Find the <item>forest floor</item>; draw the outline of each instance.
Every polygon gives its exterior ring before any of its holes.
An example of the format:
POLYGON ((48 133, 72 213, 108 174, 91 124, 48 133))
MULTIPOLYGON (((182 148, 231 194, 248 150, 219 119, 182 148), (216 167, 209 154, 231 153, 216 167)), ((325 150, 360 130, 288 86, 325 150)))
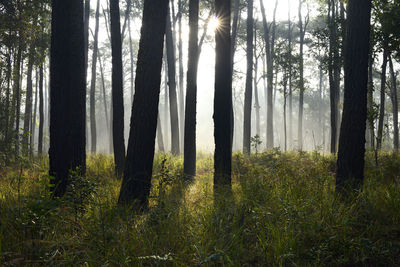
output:
POLYGON ((197 266, 201 265, 234 266, 355 266, 398 265, 400 261, 400 155, 385 153, 379 154, 379 166, 375 165, 373 154, 367 154, 366 175, 363 192, 344 201, 335 198, 334 189, 335 158, 317 153, 293 152, 284 154, 276 150, 246 157, 241 154, 233 155, 233 193, 214 203, 213 186, 213 162, 211 154, 198 154, 198 175, 191 185, 182 184, 182 158, 175 158, 169 155, 157 155, 154 164, 154 180, 150 201, 150 208, 145 214, 134 214, 130 209, 120 209, 115 207, 121 183, 113 176, 113 161, 110 156, 98 155, 88 157, 87 178, 72 175, 70 189, 63 199, 50 200, 48 190, 47 159, 40 159, 0 170, 0 265, 5 266, 72 266, 197 266))

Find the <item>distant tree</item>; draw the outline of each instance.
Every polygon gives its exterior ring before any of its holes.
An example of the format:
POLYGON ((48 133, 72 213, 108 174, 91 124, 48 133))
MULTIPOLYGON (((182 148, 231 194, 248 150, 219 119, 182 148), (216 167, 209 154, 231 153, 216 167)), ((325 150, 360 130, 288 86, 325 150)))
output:
POLYGON ((227 186, 231 185, 232 142, 232 91, 231 46, 230 26, 231 16, 231 0, 215 0, 215 9, 219 22, 219 26, 215 33, 216 51, 215 76, 214 112, 213 118, 214 120, 214 138, 215 142, 214 165, 214 190, 223 185, 227 186))
POLYGON ((345 187, 350 185, 353 190, 358 190, 362 188, 364 173, 365 136, 367 113, 367 94, 368 72, 368 61, 370 34, 371 0, 350 0, 347 9, 348 18, 345 54, 345 79, 344 104, 342 122, 340 133, 336 180, 336 189, 337 193, 344 193, 345 187))
POLYGON ((166 26, 166 22, 168 5, 168 0, 157 1, 149 0, 144 0, 143 17, 136 72, 134 104, 133 102, 130 132, 125 169, 118 202, 121 206, 134 204, 134 209, 146 209, 150 191, 154 154, 158 112, 163 50, 163 44, 166 26))
POLYGON ((185 175, 192 177, 196 175, 196 118, 197 96, 197 73, 199 52, 198 39, 199 2, 199 0, 189 0, 189 29, 190 27, 189 36, 188 63, 187 80, 186 96, 185 119, 184 142, 184 171, 185 175))
POLYGON ((244 113, 243 124, 244 122, 243 131, 243 153, 250 154, 251 150, 251 145, 250 141, 251 137, 251 121, 252 99, 252 95, 253 87, 252 89, 253 75, 253 23, 254 25, 253 18, 253 0, 248 0, 247 9, 248 10, 247 15, 247 49, 246 53, 247 59, 246 84, 245 86, 244 109, 244 113))
POLYGON ((85 69, 83 8, 83 4, 82 0, 74 0, 64 1, 52 0, 52 7, 51 48, 50 55, 50 115, 50 147, 49 151, 51 184, 53 185, 53 196, 57 197, 61 196, 65 193, 68 182, 69 171, 78 168, 82 175, 85 171, 86 164, 85 141, 85 114, 86 110, 85 69))
POLYGON ((91 152, 96 154, 97 140, 96 120, 96 116, 95 105, 96 107, 95 94, 97 73, 96 72, 98 48, 99 21, 100 0, 97 0, 97 4, 95 18, 95 26, 94 39, 93 50, 92 63, 91 74, 90 99, 90 121, 91 143, 91 152))
POLYGON ((124 110, 123 87, 122 45, 121 36, 120 23, 119 0, 110 0, 110 9, 111 31, 112 62, 112 130, 114 154, 115 172, 118 177, 122 175, 124 170, 125 154, 124 127, 124 110))

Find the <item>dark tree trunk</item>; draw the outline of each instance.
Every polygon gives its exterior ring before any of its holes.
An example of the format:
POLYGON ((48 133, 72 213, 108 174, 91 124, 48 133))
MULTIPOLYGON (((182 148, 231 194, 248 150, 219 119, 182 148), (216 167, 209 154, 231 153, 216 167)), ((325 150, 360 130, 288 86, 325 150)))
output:
POLYGON ((119 205, 126 205, 135 204, 134 209, 142 209, 147 207, 148 197, 150 192, 156 133, 162 64, 164 34, 165 34, 168 4, 168 0, 157 1, 149 0, 144 0, 143 21, 140 40, 135 83, 135 94, 132 112, 131 123, 125 171, 118 202, 119 205))
MULTIPOLYGON (((17 65, 18 69, 14 82, 16 82, 16 131, 15 146, 16 156, 20 155, 19 154, 20 144, 20 129, 21 109, 21 87, 22 81, 23 65, 22 54, 22 50, 18 51, 19 55, 17 59, 17 65)), ((20 48, 22 48, 21 42, 22 42, 20 39, 20 48)))
POLYGON ((168 13, 166 21, 166 48, 167 52, 168 72, 168 80, 169 92, 170 108, 171 130, 171 151, 173 155, 177 155, 180 153, 179 130, 178 108, 177 106, 176 83, 176 78, 175 80, 176 73, 174 45, 173 35, 172 34, 171 19, 169 10, 168 8, 168 13))
POLYGON ((393 134, 393 140, 394 150, 397 151, 399 150, 399 134, 398 113, 398 100, 396 78, 393 65, 392 58, 393 57, 389 56, 389 65, 391 77, 391 97, 393 109, 393 123, 394 127, 393 134))
POLYGON ((43 151, 43 140, 44 120, 44 109, 43 104, 44 106, 43 91, 43 62, 39 67, 39 114, 39 125, 38 144, 38 151, 39 155, 42 155, 43 151))
POLYGON ((231 173, 232 151, 232 124, 233 117, 232 110, 232 85, 231 52, 231 38, 230 34, 231 8, 231 2, 228 0, 215 0, 215 5, 216 13, 220 22, 220 30, 215 32, 216 52, 215 75, 214 113, 213 117, 214 123, 214 138, 215 142, 214 165, 214 192, 220 186, 231 186, 231 173))
MULTIPOLYGON (((6 92, 6 96, 5 111, 4 109, 5 115, 5 119, 4 140, 6 145, 8 146, 9 142, 9 136, 10 128, 12 125, 10 126, 10 107, 11 83, 11 71, 12 67, 11 58, 11 49, 9 49, 7 59, 7 68, 6 75, 7 85, 6 92)), ((8 153, 6 153, 6 157, 8 158, 8 153)))
POLYGON ((112 63, 112 128, 114 152, 115 172, 118 177, 122 175, 124 170, 125 152, 124 129, 124 111, 123 88, 123 77, 122 54, 122 45, 121 38, 120 23, 119 0, 110 0, 111 29, 112 63))
POLYGON ((245 94, 244 101, 243 138, 243 154, 250 154, 251 150, 251 145, 250 141, 251 137, 251 121, 252 99, 252 92, 253 90, 252 86, 253 78, 253 23, 253 0, 249 0, 247 7, 248 11, 247 18, 247 49, 246 53, 247 57, 247 68, 246 77, 245 94))
POLYGON ((387 68, 388 54, 387 45, 384 45, 383 58, 383 60, 381 72, 381 81, 380 100, 379 119, 378 123, 377 136, 377 150, 380 150, 382 147, 383 136, 384 120, 385 112, 386 84, 386 72, 387 68))
POLYGON ((95 98, 96 82, 96 68, 97 64, 98 44, 99 22, 99 14, 100 0, 97 0, 97 3, 95 19, 95 23, 94 42, 92 59, 91 76, 90 99, 90 121, 91 143, 91 152, 96 154, 97 146, 97 137, 95 108, 96 102, 95 98))
POLYGON ((86 100, 84 32, 83 14, 84 15, 82 0, 76 0, 62 1, 52 0, 52 18, 50 62, 50 114, 50 147, 49 151, 51 184, 54 197, 62 196, 66 190, 68 182, 69 171, 79 169, 79 174, 84 174, 86 166, 85 142, 86 100))
POLYGON ((198 31, 199 9, 199 0, 190 0, 189 3, 189 39, 188 60, 187 83, 186 96, 185 119, 184 142, 184 171, 185 175, 192 177, 196 175, 196 118, 197 96, 197 77, 198 59, 199 55, 198 50, 199 50, 198 43, 198 31))
POLYGON ((184 92, 184 81, 183 58, 183 54, 182 31, 182 17, 183 7, 182 0, 178 0, 178 15, 177 13, 178 19, 178 42, 179 76, 179 111, 179 118, 180 140, 180 146, 183 150, 184 144, 184 121, 185 121, 184 117, 185 113, 184 92))
POLYGON ((368 60, 370 33, 371 0, 350 0, 348 6, 348 20, 345 65, 345 86, 343 115, 340 133, 336 180, 336 189, 337 193, 344 193, 345 186, 349 185, 356 190, 361 189, 364 177, 365 129, 366 131, 367 107, 368 60))
POLYGON ((29 145, 30 125, 32 114, 32 105, 33 85, 32 76, 34 60, 34 55, 35 51, 33 46, 30 47, 28 63, 27 76, 27 86, 26 97, 25 106, 23 136, 22 142, 23 146, 23 153, 26 154, 29 152, 29 145))
POLYGON ((370 144, 372 149, 375 149, 375 131, 373 111, 374 106, 373 91, 374 93, 373 72, 373 62, 374 60, 372 43, 370 47, 368 66, 368 111, 367 115, 368 115, 367 119, 369 131, 370 144))

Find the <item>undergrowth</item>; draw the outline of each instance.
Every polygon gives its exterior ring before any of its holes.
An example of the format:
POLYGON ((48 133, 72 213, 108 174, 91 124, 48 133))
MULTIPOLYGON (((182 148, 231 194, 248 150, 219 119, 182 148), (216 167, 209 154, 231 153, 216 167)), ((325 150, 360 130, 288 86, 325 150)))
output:
POLYGON ((153 265, 200 266, 244 266, 353 266, 398 265, 400 261, 400 156, 395 154, 380 154, 378 167, 373 155, 366 155, 366 178, 363 192, 344 203, 335 198, 334 189, 335 157, 312 153, 295 152, 285 153, 276 150, 247 157, 240 154, 233 154, 233 194, 228 194, 214 202, 213 185, 213 165, 212 154, 199 154, 197 168, 198 175, 192 184, 185 184, 182 172, 183 160, 169 155, 157 155, 154 162, 154 178, 150 199, 150 210, 144 214, 136 214, 128 209, 119 209, 116 205, 120 184, 113 174, 113 161, 110 156, 98 155, 88 157, 87 174, 85 178, 72 173, 70 187, 65 197, 51 201, 48 192, 48 161, 42 158, 28 164, 18 165, 0 170, 0 264, 8 266, 72 266, 149 266, 153 265))

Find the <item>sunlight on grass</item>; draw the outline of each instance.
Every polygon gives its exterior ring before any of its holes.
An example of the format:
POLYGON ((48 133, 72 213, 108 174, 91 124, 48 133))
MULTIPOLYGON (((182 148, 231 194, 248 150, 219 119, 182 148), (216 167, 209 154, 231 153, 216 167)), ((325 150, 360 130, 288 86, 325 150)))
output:
POLYGON ((400 259, 400 192, 399 184, 400 156, 391 154, 381 154, 379 168, 374 165, 373 155, 367 155, 365 191, 345 203, 335 199, 334 190, 335 157, 312 153, 284 153, 275 151, 247 157, 239 153, 233 156, 233 197, 227 195, 214 204, 212 154, 198 154, 198 175, 192 183, 183 182, 183 158, 169 155, 157 155, 154 161, 154 172, 149 211, 145 214, 135 214, 131 210, 116 208, 121 181, 114 178, 112 157, 104 155, 89 156, 87 167, 87 178, 71 175, 71 183, 75 189, 67 192, 64 198, 50 201, 48 193, 47 161, 43 159, 21 170, 20 166, 4 169, 0 183, 0 260, 2 264, 27 265, 83 265, 96 266, 103 265, 128 266, 169 265, 188 266, 201 264, 210 265, 314 265, 395 265, 400 259))

